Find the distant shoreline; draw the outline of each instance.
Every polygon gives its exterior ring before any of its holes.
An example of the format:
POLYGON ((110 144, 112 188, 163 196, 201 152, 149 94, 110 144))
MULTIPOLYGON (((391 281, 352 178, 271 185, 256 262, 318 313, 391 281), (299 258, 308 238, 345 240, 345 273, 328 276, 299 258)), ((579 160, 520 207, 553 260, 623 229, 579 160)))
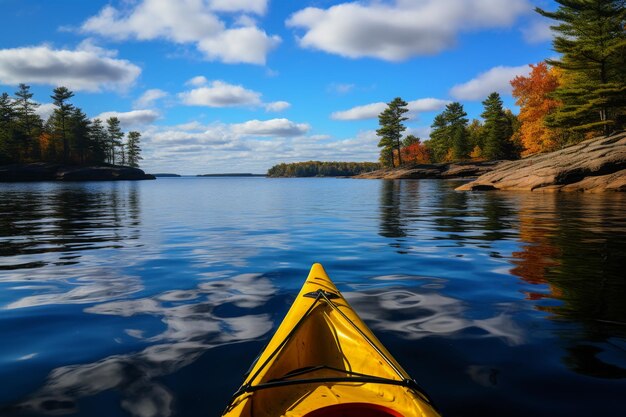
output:
POLYGON ((158 178, 164 177, 162 178, 175 177, 181 177, 181 175, 172 173, 154 173, 156 174, 151 174, 153 175, 158 178))
POLYGON ((221 173, 217 174, 199 174, 195 176, 197 177, 265 177, 268 175, 263 174, 241 173, 221 173))

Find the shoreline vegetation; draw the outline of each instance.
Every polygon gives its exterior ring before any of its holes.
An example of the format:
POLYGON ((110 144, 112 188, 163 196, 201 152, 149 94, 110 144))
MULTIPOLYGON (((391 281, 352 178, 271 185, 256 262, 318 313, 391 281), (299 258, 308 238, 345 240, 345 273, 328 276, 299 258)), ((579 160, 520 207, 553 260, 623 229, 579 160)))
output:
MULTIPOLYGON (((481 175, 475 182, 462 186, 457 190, 493 190, 497 189, 579 191, 626 190, 626 138, 622 132, 626 124, 626 31, 624 25, 626 10, 622 2, 613 1, 557 0, 558 9, 552 13, 536 7, 537 14, 553 20, 553 48, 559 59, 549 59, 530 66, 529 74, 511 79, 512 94, 520 110, 518 115, 505 108, 499 92, 493 92, 484 99, 481 117, 470 122, 461 102, 448 103, 444 111, 434 118, 428 140, 424 140, 411 134, 404 135, 410 110, 407 102, 400 97, 393 99, 379 115, 378 142, 380 171, 353 174, 360 178, 446 178, 481 175), (467 167, 477 165, 474 173, 467 167)), ((300 175, 299 164, 287 164, 294 169, 284 169, 284 176, 315 176, 306 172, 300 175)), ((273 174, 274 166, 267 175, 273 174)))
POLYGON ((75 94, 65 87, 56 87, 51 96, 55 108, 45 121, 37 112, 40 104, 32 100, 33 95, 28 85, 20 83, 13 97, 5 92, 0 95, 0 182, 41 181, 91 181, 156 179, 139 168, 139 163, 142 159, 140 142, 141 135, 138 131, 123 132, 118 117, 110 117, 104 121, 97 118, 92 120, 80 109, 69 101, 75 94))
POLYGON ((26 182, 49 181, 108 181, 131 180, 152 180, 156 179, 154 175, 146 174, 143 170, 134 167, 113 165, 67 165, 58 163, 36 162, 37 163, 19 164, 12 164, 0 166, 0 182, 26 182))
POLYGON ((240 173, 218 173, 214 174, 201 174, 195 176, 197 177, 266 177, 266 175, 264 174, 241 173, 240 173))
POLYGON ((306 162, 284 163, 278 164, 270 168, 267 173, 267 177, 277 178, 280 177, 351 177, 362 173, 374 171, 381 168, 381 164, 370 162, 333 162, 311 161, 306 162))

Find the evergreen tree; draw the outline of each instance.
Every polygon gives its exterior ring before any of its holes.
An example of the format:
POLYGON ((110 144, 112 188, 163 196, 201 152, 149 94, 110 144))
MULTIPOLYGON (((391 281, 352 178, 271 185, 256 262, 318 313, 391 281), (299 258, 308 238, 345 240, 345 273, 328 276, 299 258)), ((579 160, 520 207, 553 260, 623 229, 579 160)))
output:
POLYGON ((520 133, 521 127, 521 123, 517 115, 516 115, 508 108, 505 112, 505 116, 507 120, 508 138, 506 150, 506 157, 509 159, 519 159, 524 148, 521 139, 520 133))
POLYGON ((70 116, 71 147, 73 151, 75 151, 77 157, 80 164, 84 164, 86 159, 86 154, 90 146, 91 122, 84 112, 79 108, 74 108, 70 116))
POLYGON ((467 114, 464 110, 462 105, 456 101, 446 106, 445 115, 452 146, 453 154, 453 158, 456 160, 466 159, 470 152, 468 140, 468 133, 467 129, 468 123, 467 114))
POLYGON ((127 155, 128 165, 137 168, 139 165, 139 161, 143 159, 140 155, 141 151, 140 144, 140 133, 135 131, 128 132, 127 155))
POLYGON ((108 159, 111 164, 115 165, 115 149, 120 146, 121 146, 122 142, 121 141, 125 134, 121 131, 120 124, 120 120, 116 117, 111 117, 106 121, 107 125, 107 150, 109 154, 108 159))
POLYGON ((482 151, 484 147, 484 127, 482 123, 477 119, 473 119, 468 128, 468 140, 471 150, 470 157, 475 158, 479 158, 483 156, 482 151))
POLYGON ((28 85, 20 83, 15 94, 15 108, 17 115, 17 130, 16 135, 17 147, 15 156, 16 160, 20 161, 25 157, 29 156, 35 159, 39 157, 38 136, 41 130, 42 124, 41 118, 36 114, 36 110, 39 104, 31 100, 33 96, 28 85))
POLYGON ((41 159, 45 161, 53 162, 57 162, 59 158, 58 157, 59 154, 57 141, 55 135, 55 128, 56 122, 54 111, 48 118, 44 124, 42 134, 40 135, 41 149, 41 159))
POLYGON ((51 97, 55 106, 57 107, 54 111, 54 115, 56 120, 55 127, 55 136, 60 137, 62 141, 63 159, 65 163, 69 162, 69 153, 70 149, 69 142, 68 121, 71 116, 74 109, 74 106, 67 101, 74 96, 74 93, 69 90, 65 87, 61 86, 54 89, 51 97))
POLYGON ((448 150, 451 146, 451 142, 447 130, 447 124, 444 113, 435 116, 431 128, 430 140, 426 142, 427 147, 429 148, 435 162, 439 162, 444 161, 448 150))
POLYGON ((561 68, 563 72, 563 82, 556 90, 554 96, 564 104, 546 119, 551 126, 567 128, 583 132, 601 131, 606 135, 612 130, 622 128, 626 121, 626 2, 622 0, 555 0, 559 5, 558 11, 550 12, 537 8, 537 12, 559 23, 551 28, 558 33, 553 42, 554 50, 562 55, 559 60, 547 60, 548 64, 561 68))
POLYGON ((447 105, 445 110, 434 118, 430 137, 431 139, 428 144, 433 153, 433 157, 435 161, 440 162, 445 161, 450 158, 457 160, 464 159, 468 157, 470 151, 467 127, 468 122, 467 115, 462 105, 456 101, 447 105))
POLYGON ((13 100, 9 96, 5 91, 0 97, 0 163, 7 163, 13 161, 16 144, 15 141, 16 112, 13 100))
POLYGON ((402 146, 405 147, 407 147, 412 145, 416 143, 421 143, 421 139, 420 138, 415 136, 416 135, 409 134, 411 135, 407 135, 402 142, 402 146))
POLYGON ((93 162, 98 164, 104 162, 107 157, 107 144, 108 138, 107 133, 101 120, 99 119, 94 119, 91 124, 89 134, 89 149, 93 162))
POLYGON ((394 150, 397 154, 400 167, 402 164, 401 153, 400 155, 402 132, 407 129, 402 122, 409 119, 402 115, 407 112, 408 103, 398 97, 389 103, 387 108, 378 116, 380 128, 376 131, 378 136, 381 138, 379 142, 378 147, 382 148, 381 153, 381 163, 386 166, 394 166, 394 150))
POLYGON ((484 110, 481 116, 484 120, 484 142, 483 155, 489 159, 503 159, 513 157, 513 148, 510 139, 513 133, 513 128, 511 120, 503 109, 503 103, 498 93, 496 92, 490 94, 486 100, 481 103, 484 105, 484 110))

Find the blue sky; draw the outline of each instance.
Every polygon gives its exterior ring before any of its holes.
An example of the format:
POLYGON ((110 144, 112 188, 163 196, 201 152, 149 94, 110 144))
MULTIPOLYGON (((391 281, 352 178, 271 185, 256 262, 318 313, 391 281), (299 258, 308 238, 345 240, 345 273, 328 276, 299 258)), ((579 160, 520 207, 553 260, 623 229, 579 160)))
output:
POLYGON ((492 91, 501 92, 506 106, 516 111, 507 81, 528 71, 527 65, 552 56, 549 22, 535 13, 533 7, 556 8, 551 0, 379 0, 352 2, 320 0, 300 1, 276 0, 63 0, 0 0, 3 22, 0 28, 0 92, 13 93, 20 81, 31 85, 43 117, 51 110, 50 90, 62 84, 76 92, 73 102, 93 118, 118 115, 125 129, 142 132, 143 168, 149 172, 175 172, 185 174, 228 172, 262 173, 275 163, 311 160, 377 161, 376 115, 397 95, 409 102, 411 119, 406 123, 409 132, 426 139, 432 119, 450 101, 461 101, 471 118, 479 118, 482 100, 492 91))

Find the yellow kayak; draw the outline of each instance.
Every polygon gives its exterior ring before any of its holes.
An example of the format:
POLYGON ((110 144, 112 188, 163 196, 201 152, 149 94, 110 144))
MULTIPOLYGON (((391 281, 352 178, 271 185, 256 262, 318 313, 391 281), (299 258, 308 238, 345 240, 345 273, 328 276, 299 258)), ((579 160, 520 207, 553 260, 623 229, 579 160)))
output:
POLYGON ((249 370, 242 385, 232 398, 223 415, 223 417, 404 417, 439 416, 428 397, 409 376, 383 346, 341 295, 320 264, 314 264, 299 294, 273 337, 249 370))

